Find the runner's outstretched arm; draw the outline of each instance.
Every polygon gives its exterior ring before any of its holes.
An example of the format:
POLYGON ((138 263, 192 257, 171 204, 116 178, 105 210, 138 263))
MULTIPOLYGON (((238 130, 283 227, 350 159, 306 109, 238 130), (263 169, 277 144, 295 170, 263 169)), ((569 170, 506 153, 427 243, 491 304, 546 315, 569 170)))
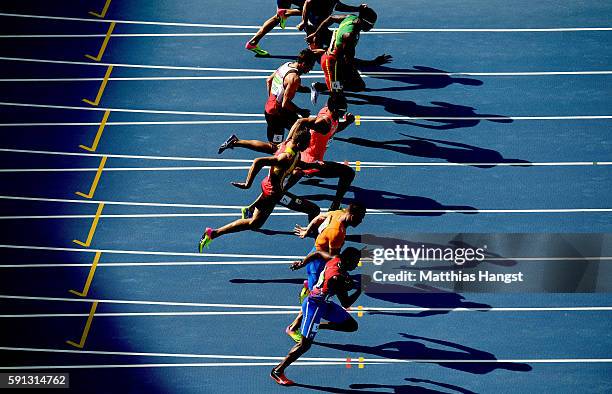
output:
POLYGON ((382 65, 389 63, 393 60, 392 56, 388 54, 382 54, 384 55, 380 55, 375 58, 371 60, 366 60, 355 58, 354 57, 354 62, 357 67, 379 66, 382 65))
POLYGON ((327 218, 329 213, 328 212, 319 215, 310 221, 309 225, 305 228, 301 226, 296 224, 294 228, 294 234, 302 238, 306 237, 314 228, 318 228, 327 218))
POLYGON ((340 23, 349 15, 331 15, 323 21, 314 32, 306 37, 306 42, 310 43, 314 42, 314 39, 321 30, 329 27, 333 24, 336 23, 340 23))
POLYGON ((272 156, 268 157, 258 158, 254 160, 250 168, 245 182, 230 182, 234 186, 242 189, 246 189, 250 188, 253 182, 256 175, 260 172, 263 167, 277 165, 281 161, 276 157, 272 156))
POLYGON ((304 258, 303 260, 294 262, 290 267, 291 270, 297 270, 302 268, 306 266, 307 264, 316 259, 321 259, 327 261, 333 257, 329 254, 323 251, 314 251, 304 258))

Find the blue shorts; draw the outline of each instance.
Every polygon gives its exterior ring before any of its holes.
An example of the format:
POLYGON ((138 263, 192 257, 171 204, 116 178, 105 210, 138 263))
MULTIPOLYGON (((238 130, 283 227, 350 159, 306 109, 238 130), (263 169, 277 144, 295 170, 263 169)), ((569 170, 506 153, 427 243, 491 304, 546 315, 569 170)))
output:
POLYGON ((307 297, 302 304, 302 309, 303 317, 300 329, 303 336, 309 339, 314 339, 318 329, 321 319, 331 322, 338 323, 351 319, 350 315, 346 310, 336 303, 329 301, 328 302, 314 299, 310 297, 307 297))
MULTIPOLYGON (((309 290, 312 290, 314 285, 316 284, 319 278, 320 274, 324 267, 326 262, 321 259, 315 259, 306 265, 307 278, 308 282, 308 286, 309 290)), ((316 251, 316 249, 314 246, 309 253, 310 254, 316 251)))

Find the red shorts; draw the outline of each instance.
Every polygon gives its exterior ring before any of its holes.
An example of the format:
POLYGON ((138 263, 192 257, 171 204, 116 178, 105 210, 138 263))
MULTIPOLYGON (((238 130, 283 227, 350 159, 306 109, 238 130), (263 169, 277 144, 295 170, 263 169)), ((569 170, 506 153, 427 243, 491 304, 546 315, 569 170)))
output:
POLYGON ((267 197, 276 195, 278 192, 274 187, 269 178, 269 176, 267 176, 262 180, 261 185, 261 187, 263 195, 267 197))
POLYGON ((333 90, 339 90, 337 89, 332 89, 333 83, 338 82, 338 62, 335 56, 327 53, 324 53, 321 58, 321 66, 323 70, 327 87, 330 91, 333 90))

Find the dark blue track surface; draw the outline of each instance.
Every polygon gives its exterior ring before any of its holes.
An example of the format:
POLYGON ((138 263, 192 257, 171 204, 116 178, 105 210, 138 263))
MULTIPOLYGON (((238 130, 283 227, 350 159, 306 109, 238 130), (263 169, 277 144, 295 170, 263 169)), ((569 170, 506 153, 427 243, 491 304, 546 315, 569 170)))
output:
MULTIPOLYGON (((301 240, 290 233, 294 223, 306 224, 304 215, 273 215, 261 231, 229 235, 214 241, 208 255, 194 255, 203 227, 217 227, 238 216, 238 208, 257 198, 258 187, 243 192, 230 186, 229 181, 243 179, 255 153, 237 149, 218 157, 216 148, 231 132, 248 139, 264 139, 265 72, 294 57, 305 44, 302 35, 270 35, 261 42, 276 58, 255 58, 242 48, 248 36, 124 37, 120 34, 253 33, 253 29, 117 24, 100 63, 252 70, 239 72, 115 67, 98 107, 88 106, 82 99, 94 100, 107 68, 83 57, 98 53, 103 37, 55 38, 0 38, 0 57, 90 63, 56 64, 0 59, 0 103, 0 126, 0 295, 21 299, 0 298, 0 366, 68 366, 73 392, 223 393, 300 392, 361 393, 600 393, 612 391, 610 310, 578 311, 571 307, 612 307, 611 294, 492 294, 419 292, 403 296, 364 294, 357 303, 371 308, 473 308, 487 311, 390 311, 365 314, 356 333, 321 332, 306 358, 338 359, 339 365, 294 365, 286 372, 301 387, 279 388, 267 374, 292 345, 282 331, 293 317, 302 273, 289 271, 286 264, 310 251, 312 240, 301 240), (149 203, 153 206, 106 204, 89 249, 71 242, 87 238, 99 201, 149 203), (135 155, 141 158, 109 157, 90 204, 74 192, 88 192, 103 155, 135 155), (82 290, 96 249, 104 251, 85 301, 67 290, 82 290), (80 339, 92 304, 90 300, 106 300, 99 303, 83 351, 64 343, 80 339), (112 110, 95 154, 79 149, 79 144, 91 146, 106 108, 112 110), (146 77, 221 77, 225 79, 175 80, 121 80, 146 77), (342 364, 346 357, 372 360, 363 369, 342 364), (87 108, 95 110, 21 107, 15 103, 87 108), (503 308, 566 308, 561 311, 499 311, 503 308), (255 314, 193 315, 180 312, 255 312, 255 314), (182 112, 169 114, 121 112, 117 109, 182 112), (94 79, 57 81, 6 81, 43 78, 94 79), (209 116, 200 112, 250 114, 254 116, 209 116), (52 264, 48 267, 6 267, 7 265, 52 264), (6 317, 18 313, 62 316, 6 317), (113 316, 108 313, 146 313, 150 315, 113 316), (43 200, 9 200, 6 196, 29 197, 43 200), (230 265, 205 265, 201 262, 237 262, 230 265), (133 300, 139 304, 113 303, 108 300, 133 300), (214 163, 201 158, 238 159, 214 163), (232 305, 271 306, 267 310, 232 305), (86 351, 107 351, 121 354, 91 354, 86 351), (128 124, 124 122, 160 122, 164 124, 128 124), (215 205, 209 208, 177 205, 215 205)), ((416 75, 366 77, 368 92, 348 95, 350 111, 366 118, 360 126, 352 125, 329 145, 328 160, 365 162, 344 202, 358 200, 374 210, 357 229, 351 229, 348 244, 366 248, 389 247, 415 233, 608 233, 612 231, 612 165, 589 165, 612 160, 611 119, 515 119, 519 117, 611 116, 612 75, 426 75, 432 72, 477 73, 576 71, 608 71, 612 69, 612 31, 468 32, 437 31, 362 35, 357 53, 364 60, 389 52, 395 61, 374 71, 423 73, 416 75), (368 116, 463 119, 365 121, 368 116), (593 212, 537 212, 550 209, 597 209, 593 212), (536 212, 487 212, 491 210, 532 210, 536 212), (558 165, 577 161, 587 165, 558 165)), ((574 2, 432 1, 374 0, 368 3, 379 12, 378 28, 445 29, 609 28, 612 3, 604 1, 574 2)), ((105 19, 257 26, 275 11, 270 0, 231 3, 220 1, 114 1, 105 19)), ((0 16, 0 35, 105 35, 109 24, 0 16)), ((105 2, 62 1, 60 5, 32 0, 0 4, 0 12, 93 19, 87 11, 100 10, 105 2)), ((293 190, 326 208, 334 194, 334 181, 304 181, 293 190)), ((305 94, 296 98, 297 105, 312 108, 305 94)), ((312 73, 304 81, 322 80, 321 73, 312 73)))

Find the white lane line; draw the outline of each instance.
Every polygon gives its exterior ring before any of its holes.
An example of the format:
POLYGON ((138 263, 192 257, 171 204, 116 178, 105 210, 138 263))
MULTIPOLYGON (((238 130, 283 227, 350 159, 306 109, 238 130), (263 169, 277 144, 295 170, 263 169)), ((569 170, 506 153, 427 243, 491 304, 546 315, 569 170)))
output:
MULTIPOLYGON (((585 71, 583 72, 560 72, 506 73, 422 73, 400 74, 403 75, 426 76, 473 76, 477 75, 489 77, 496 76, 543 76, 576 75, 612 75, 612 71, 585 71)), ((264 75, 252 75, 248 76, 232 76, 231 78, 226 76, 190 76, 168 77, 110 77, 108 81, 181 81, 206 80, 224 80, 230 82, 233 80, 262 80, 268 77, 264 75)), ((104 78, 3 78, 0 82, 18 82, 27 83, 50 82, 99 82, 104 80, 104 78)), ((302 75, 301 79, 324 79, 323 75, 302 75)), ((376 78, 376 75, 365 74, 361 77, 372 78, 376 78)))
MULTIPOLYGON (((225 362, 223 363, 169 363, 163 364, 159 363, 153 364, 98 364, 76 365, 51 365, 45 366, 41 365, 19 366, 0 366, 0 370, 63 370, 86 369, 133 368, 163 368, 202 367, 250 367, 275 366, 279 362, 225 362)), ((300 366, 322 366, 345 365, 347 361, 341 362, 305 362, 297 361, 291 365, 300 366)), ((363 362, 362 365, 377 365, 383 363, 377 363, 363 362)))
MULTIPOLYGON (((211 33, 119 33, 111 35, 114 38, 150 38, 185 37, 189 38, 202 37, 235 37, 240 36, 249 37, 253 36, 254 32, 213 32, 211 33)), ((0 39, 69 39, 92 38, 101 38, 107 36, 104 34, 26 34, 22 35, 0 35, 0 39)), ((368 32, 363 32, 360 34, 373 35, 393 35, 411 33, 407 31, 394 31, 375 30, 368 32)), ((267 33, 266 36, 306 36, 303 32, 296 31, 294 32, 287 31, 285 32, 275 32, 267 33)))
MULTIPOLYGON (((434 214, 449 213, 472 214, 507 214, 511 213, 520 214, 572 213, 607 213, 612 212, 612 208, 571 208, 567 209, 484 209, 462 210, 441 209, 439 210, 407 210, 403 209, 391 210, 380 210, 367 213, 370 215, 381 215, 408 214, 410 213, 419 214, 436 213, 434 214)), ((240 217, 241 213, 162 213, 140 214, 104 214, 97 216, 101 218, 114 219, 171 218, 224 217, 240 217)), ((0 220, 50 220, 60 219, 64 220, 71 219, 92 219, 97 215, 90 215, 84 214, 82 215, 24 215, 0 216, 0 220)), ((304 216, 304 213, 296 212, 274 212, 270 216, 304 216)))
MULTIPOLYGON (((479 76, 483 77, 490 76, 543 76, 566 75, 607 75, 612 74, 611 70, 588 70, 586 71, 532 71, 510 72, 435 72, 413 71, 361 71, 362 76, 370 77, 391 76, 479 76)), ((204 71, 258 73, 270 74, 276 70, 269 69, 220 68, 188 66, 154 65, 138 64, 110 63, 101 63, 74 61, 28 58, 0 57, 0 61, 9 61, 43 63, 107 67, 112 65, 115 68, 129 68, 173 70, 204 71)), ((208 76, 206 77, 150 77, 164 79, 170 78, 225 79, 229 78, 226 76, 208 76)), ((252 76, 239 76, 233 77, 230 79, 265 79, 269 75, 256 75, 252 76)), ((307 75, 302 76, 302 78, 323 78, 323 71, 312 71, 307 75)), ((71 80, 101 81, 104 78, 75 78, 71 80)), ((111 80, 132 80, 131 78, 111 78, 111 80)), ((134 79, 142 78, 147 81, 149 77, 138 77, 134 79)), ((48 78, 40 80, 55 80, 48 78)), ((4 79, 4 81, 11 81, 12 79, 4 79)), ((25 79, 13 79, 17 81, 25 79)))
MULTIPOLYGON (((0 367, 0 370, 62 370, 85 369, 133 368, 189 368, 212 367, 265 367, 275 366, 277 362, 227 362, 223 363, 176 363, 134 364, 99 364, 77 365, 39 365, 0 367)), ((465 361, 453 360, 418 360, 401 360, 401 362, 410 363, 442 363, 459 362, 463 363, 475 361, 478 363, 491 363, 493 362, 516 363, 607 363, 612 362, 612 359, 579 359, 521 360, 469 360, 465 361)), ((296 366, 322 366, 345 365, 347 360, 343 362, 307 362, 298 361, 292 364, 296 366)), ((369 362, 365 361, 360 364, 367 365, 376 365, 389 364, 382 360, 379 362, 369 362)))
MULTIPOLYGON (((105 167, 103 171, 108 172, 143 171, 197 171, 214 170, 212 171, 221 170, 248 170, 251 166, 211 166, 189 167, 180 167, 105 167)), ((23 168, 19 169, 0 169, 0 173, 26 173, 41 172, 45 173, 54 172, 96 172, 99 168, 41 168, 37 169, 29 168, 23 168)), ((361 165, 366 168, 372 167, 361 165)))
MULTIPOLYGON (((257 255, 245 254, 214 254, 208 253, 204 254, 181 252, 149 251, 129 250, 103 249, 86 249, 59 247, 20 245, 11 245, 1 244, 0 248, 11 249, 58 251, 89 253, 94 253, 98 252, 108 254, 146 255, 178 256, 201 257, 222 257, 280 259, 302 259, 306 256, 257 255)), ((568 257, 558 256, 560 257, 497 257, 486 258, 485 261, 505 261, 509 260, 518 261, 559 261, 612 260, 612 256, 568 257)), ((368 257, 362 260, 370 260, 368 257)))
MULTIPOLYGON (((295 311, 300 309, 300 306, 276 305, 264 305, 260 304, 256 305, 240 304, 219 304, 184 302, 132 300, 100 299, 67 298, 32 296, 0 295, 0 299, 39 301, 62 302, 74 302, 89 303, 96 302, 108 304, 156 305, 188 307, 207 307, 237 309, 276 310, 284 310, 295 311)), ((608 306, 585 306, 563 307, 499 307, 477 308, 434 308, 412 307, 371 307, 363 306, 362 311, 381 312, 381 311, 396 312, 417 312, 432 311, 455 312, 484 312, 488 311, 497 312, 553 312, 574 311, 578 312, 601 311, 612 311, 612 307, 608 306)))
MULTIPOLYGON (((169 316, 173 317, 178 316, 224 316, 259 315, 295 315, 296 311, 216 311, 212 312, 208 311, 202 312, 138 312, 116 313, 96 313, 95 318, 104 317, 164 317, 169 316)), ((21 318, 56 318, 79 317, 86 317, 90 315, 86 313, 81 314, 77 313, 65 313, 63 314, 22 314, 0 315, 0 318, 14 319, 21 318)), ((349 313, 358 313, 358 311, 349 311, 349 313)))
POLYGON ((249 117, 264 117, 264 114, 232 113, 211 112, 193 111, 154 110, 148 109, 107 108, 89 107, 54 105, 35 104, 27 103, 20 103, 0 102, 0 106, 18 107, 37 108, 51 109, 72 110, 91 111, 104 112, 109 111, 114 112, 137 113, 159 114, 182 115, 207 116, 226 116, 249 117))
MULTIPOLYGON (((200 262, 139 262, 99 263, 98 267, 137 267, 160 266, 206 266, 229 265, 290 265, 294 261, 276 261, 272 260, 258 261, 248 261, 222 261, 200 262)), ((5 268, 29 269, 34 268, 91 268, 91 263, 39 263, 35 264, 0 264, 0 269, 5 268)), ((596 257, 572 258, 549 258, 550 261, 585 260, 604 261, 612 261, 612 257, 600 256, 596 257)), ((534 259, 522 258, 488 258, 483 261, 508 260, 529 261, 534 259)), ((370 261, 368 257, 361 260, 370 261)), ((540 260, 545 260, 541 258, 536 260, 540 260)))
MULTIPOLYGON (((29 18, 38 19, 59 20, 85 22, 107 23, 114 22, 117 24, 127 24, 146 25, 169 26, 232 29, 259 29, 261 26, 247 25, 229 25, 176 22, 156 21, 122 20, 82 18, 26 14, 6 13, 0 13, 1 17, 29 18)), ((612 31, 612 27, 552 27, 548 28, 450 28, 381 28, 373 29, 371 33, 378 32, 563 32, 586 31, 612 31)), ((297 30, 294 26, 286 29, 297 30)))
MULTIPOLYGON (((171 213, 169 214, 103 214, 98 216, 99 218, 114 219, 159 218, 187 218, 210 217, 241 217, 241 213, 197 213, 193 214, 175 213, 171 213)), ((95 215, 22 215, 24 216, 15 215, 13 216, 0 216, 0 220, 43 220, 60 219, 64 220, 69 219, 90 219, 95 217, 95 215)), ((285 213, 272 213, 271 216, 301 216, 306 214, 295 212, 289 212, 285 213)), ((376 213, 379 214, 391 214, 389 213, 376 213)))
MULTIPOLYGON (((49 353, 87 354, 98 355, 125 356, 172 358, 226 359, 233 360, 242 360, 275 361, 282 360, 284 357, 272 356, 225 355, 212 354, 155 353, 143 352, 129 352, 63 349, 43 348, 7 347, 0 347, 0 351, 44 352, 49 353)), ((572 358, 538 359, 423 359, 403 359, 381 358, 364 358, 363 361, 369 363, 382 363, 386 364, 399 363, 483 363, 489 364, 494 363, 607 363, 612 362, 612 358, 572 358)), ((299 359, 305 362, 335 362, 346 364, 346 358, 322 357, 304 357, 299 359)), ((0 368, 18 368, 20 367, 1 367, 0 368)))
MULTIPOLYGON (((197 125, 220 124, 224 125, 231 124, 265 124, 266 120, 225 120, 223 121, 154 121, 132 122, 107 122, 105 126, 133 126, 156 125, 197 125)), ((58 123, 8 123, 0 124, 0 127, 41 127, 64 126, 99 126, 99 123, 91 122, 72 123, 66 122, 60 122, 58 123)))
MULTIPOLYGON (((361 168, 390 168, 402 166, 445 167, 487 166, 514 167, 522 167, 555 166, 559 167, 574 166, 607 166, 612 165, 612 162, 600 162, 593 161, 589 162, 564 162, 530 163, 511 162, 499 163, 448 163, 444 162, 440 163, 429 163, 425 162, 394 165, 393 163, 373 165, 369 165, 361 161, 361 168)), ((152 172, 161 171, 189 171, 248 170, 251 166, 175 166, 171 167, 105 167, 104 172, 114 172, 147 171, 152 172)), ((0 173, 46 173, 69 172, 95 172, 99 170, 98 168, 18 168, 14 169, 0 169, 0 173)), ((352 163, 351 167, 355 167, 352 163)))
MULTIPOLYGON (((114 154, 70 152, 30 150, 18 149, 0 148, 0 152, 67 156, 88 157, 103 157, 125 159, 152 160, 186 161, 203 162, 253 163, 251 159, 234 159, 187 157, 165 156, 129 155, 114 154)), ((419 166, 494 166, 519 166, 523 167, 530 166, 580 166, 603 165, 612 165, 612 162, 600 161, 553 162, 506 163, 459 163, 437 162, 375 162, 361 161, 361 166, 380 167, 419 166)), ((26 171, 29 169, 18 169, 14 170, 6 169, 1 171, 9 172, 14 171, 26 171)), ((65 170, 86 171, 90 171, 93 169, 67 169, 65 170)), ((41 169, 29 171, 56 170, 62 170, 60 169, 41 169)), ((183 167, 186 168, 199 169, 205 167, 183 167)), ((354 166, 357 162, 351 161, 349 165, 354 166)), ((219 167, 206 167, 209 168, 221 168, 219 167)), ((184 168, 182 167, 170 167, 173 168, 184 168)))
MULTIPOLYGON (((112 65, 115 68, 128 68, 151 69, 176 70, 195 71, 208 71, 231 72, 241 72, 264 73, 269 74, 275 71, 271 69, 256 69, 234 68, 205 67, 189 66, 150 65, 144 64, 107 63, 76 61, 57 60, 49 59, 24 58, 8 57, 0 57, 0 61, 8 61, 27 62, 53 64, 63 64, 78 65, 102 67, 107 67, 112 65)), ((314 74, 322 74, 322 71, 313 71, 314 74)))
MULTIPOLYGON (((94 200, 64 199, 31 197, 9 196, 0 196, 0 200, 36 201, 45 202, 71 203, 82 204, 92 204, 96 205, 103 203, 106 205, 133 206, 171 207, 186 208, 220 209, 239 209, 243 206, 233 205, 220 205, 198 204, 167 203, 145 202, 130 202, 116 201, 94 200)), ((276 209, 288 211, 288 208, 280 207, 276 209)))
POLYGON ((462 117, 418 117, 396 116, 366 116, 368 115, 360 117, 362 122, 382 122, 405 121, 423 120, 440 121, 446 121, 463 120, 467 121, 480 120, 505 121, 506 120, 569 120, 592 119, 612 119, 612 115, 586 115, 554 116, 484 116, 462 117))
MULTIPOLYGON (((289 265, 295 261, 285 261, 279 260, 245 261, 216 261, 204 262, 200 261, 196 262, 176 261, 178 262, 147 262, 103 263, 98 263, 97 267, 128 267, 151 266, 182 266, 237 265, 289 265)), ((55 268, 70 267, 83 267, 90 268, 92 263, 57 263, 39 264, 0 264, 0 268, 47 268, 51 267, 55 268)))
POLYGON ((269 255, 238 254, 200 253, 177 252, 155 251, 126 250, 104 249, 97 249, 91 248, 85 249, 57 247, 37 246, 15 245, 0 245, 0 248, 34 250, 59 251, 90 253, 94 253, 99 252, 107 254, 147 255, 174 256, 205 257, 248 258, 273 259, 292 259, 292 260, 305 258, 303 256, 269 255))
MULTIPOLYGON (((459 117, 419 117, 397 116, 374 116, 362 115, 361 120, 365 122, 390 122, 403 120, 408 121, 420 120, 443 121, 447 121, 464 120, 468 121, 481 120, 502 121, 513 120, 562 120, 595 119, 612 119, 612 115, 580 115, 558 116, 481 116, 459 117)), ((114 112, 137 113, 159 114, 182 115, 205 116, 226 116, 249 117, 264 117, 264 114, 232 113, 189 111, 159 110, 145 109, 111 108, 87 107, 24 103, 0 102, 0 106, 53 109, 91 111, 103 112, 108 111, 114 112)))
MULTIPOLYGON (((293 315, 297 312, 294 310, 282 310, 278 311, 258 310, 256 311, 203 311, 181 312, 126 312, 104 313, 96 313, 96 318, 103 317, 166 317, 189 316, 241 316, 264 315, 293 315)), ((550 312, 566 312, 570 311, 581 312, 581 311, 592 312, 612 311, 612 307, 575 307, 571 309, 563 307, 557 308, 493 308, 480 310, 466 309, 460 309, 448 310, 452 312, 498 312, 502 311, 507 312, 541 312, 545 311, 550 312)), ((12 319, 31 318, 60 318, 87 317, 89 313, 58 313, 54 314, 0 314, 0 318, 12 319)), ((356 310, 346 310, 351 314, 356 314, 361 311, 356 310)), ((429 310, 419 310, 418 312, 431 311, 429 310)))
POLYGON ((211 303, 178 302, 160 301, 121 300, 111 299, 102 299, 68 298, 46 297, 21 296, 7 295, 0 295, 0 299, 24 300, 39 301, 70 302, 82 302, 89 303, 96 302, 108 304, 120 304, 143 305, 158 305, 169 306, 192 307, 207 307, 220 308, 243 309, 260 309, 277 310, 282 309, 295 311, 300 309, 300 306, 283 306, 263 305, 233 304, 211 303))
MULTIPOLYGON (((433 72, 402 72, 382 74, 375 73, 361 72, 362 77, 371 78, 386 76, 414 76, 418 77, 431 76, 470 76, 493 77, 499 76, 503 77, 520 76, 572 76, 595 75, 612 75, 612 71, 561 71, 559 72, 503 72, 473 73, 461 72, 451 73, 441 72, 437 73, 433 72)), ((178 76, 156 77, 110 77, 108 81, 181 81, 206 80, 223 80, 227 81, 238 80, 262 80, 268 77, 265 75, 241 75, 229 77, 227 76, 178 76)), ((1 78, 0 82, 23 82, 27 83, 48 82, 99 82, 105 79, 104 78, 1 78)), ((323 79, 324 75, 302 75, 301 79, 323 79)))
MULTIPOLYGON (((233 80, 246 80, 265 79, 268 77, 264 75, 253 75, 251 76, 199 76, 177 77, 117 77, 109 78, 108 81, 179 81, 184 80, 188 81, 195 80, 225 80, 229 82, 233 80)), ((105 78, 9 78, 5 79, 0 79, 0 82, 84 82, 103 81, 105 78)), ((323 79, 323 76, 309 75, 302 75, 302 79, 308 78, 313 79, 323 79)))

